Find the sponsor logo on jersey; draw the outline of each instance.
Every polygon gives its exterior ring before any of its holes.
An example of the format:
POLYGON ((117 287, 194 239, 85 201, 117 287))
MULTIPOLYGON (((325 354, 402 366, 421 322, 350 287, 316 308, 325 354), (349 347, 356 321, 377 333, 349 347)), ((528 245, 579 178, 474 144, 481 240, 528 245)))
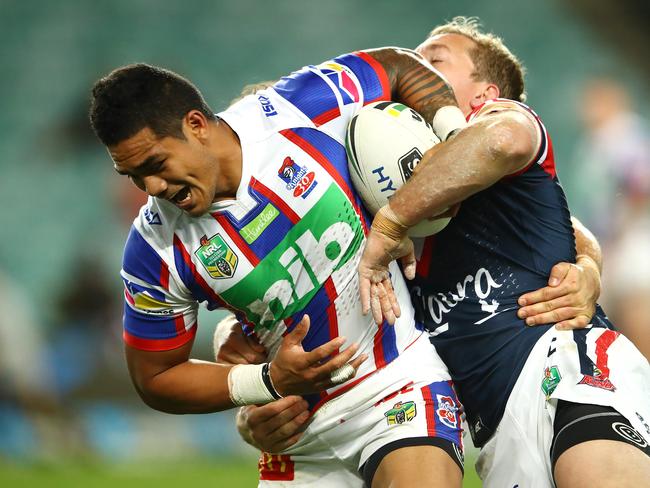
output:
POLYGON ((313 171, 309 171, 306 167, 298 165, 290 156, 285 157, 281 166, 278 171, 278 175, 286 184, 286 189, 290 191, 293 190, 293 197, 299 197, 306 198, 316 186, 318 182, 315 179, 315 174, 313 171))
POLYGON ((351 203, 337 185, 332 184, 310 209, 287 233, 280 243, 237 283, 220 293, 223 299, 246 314, 247 319, 258 327, 270 329, 277 323, 301 311, 312 299, 332 274, 358 255, 364 237, 362 225, 351 203))
POLYGON ((204 235, 200 241, 200 246, 194 253, 199 259, 202 264, 211 277, 217 279, 229 278, 233 276, 238 264, 238 257, 230 247, 223 239, 220 234, 216 234, 209 239, 204 235))
POLYGON ((411 401, 405 402, 398 402, 394 404, 393 408, 384 413, 387 420, 388 425, 395 425, 404 423, 412 420, 417 414, 415 402, 411 401))
POLYGON ((161 220, 159 215, 157 212, 153 212, 150 208, 146 208, 144 212, 144 215, 147 222, 151 225, 161 225, 161 220))
POLYGON ((266 117, 270 117, 274 116, 278 113, 272 104, 269 98, 263 95, 259 95, 258 100, 264 113, 266 117))
POLYGON ((124 292, 127 303, 133 308, 148 315, 161 316, 170 316, 174 314, 173 308, 161 298, 156 298, 152 295, 156 293, 155 290, 148 290, 145 288, 125 280, 125 288, 124 292))
POLYGON ((321 72, 326 76, 337 86, 344 96, 343 101, 344 105, 350 103, 359 101, 360 99, 359 91, 351 75, 351 71, 347 66, 331 61, 330 62, 324 63, 318 66, 321 72))
POLYGON ((261 480, 278 481, 290 481, 294 480, 295 474, 295 464, 291 459, 289 455, 277 454, 273 454, 262 452, 258 463, 259 479, 261 480))
POLYGON ((421 296, 421 291, 418 287, 414 288, 414 292, 420 297, 425 307, 429 311, 430 317, 435 324, 442 326, 445 319, 445 315, 449 313, 460 303, 464 301, 473 290, 474 294, 479 300, 480 310, 489 314, 473 323, 479 325, 504 312, 517 308, 511 307, 499 310, 500 302, 492 298, 488 304, 487 299, 494 289, 500 288, 503 284, 496 281, 487 269, 481 268, 473 275, 467 275, 462 282, 456 283, 456 290, 443 293, 436 293, 426 296, 421 296))
POLYGON ((458 420, 457 414, 458 406, 452 397, 443 395, 437 394, 437 405, 436 413, 440 421, 445 425, 451 428, 456 428, 458 420))
POLYGON ((546 366, 544 373, 544 377, 542 381, 541 388, 545 395, 547 400, 548 400, 559 383, 561 379, 561 375, 557 366, 551 366, 550 368, 546 366))
POLYGON ((639 412, 635 412, 635 413, 637 417, 644 427, 648 435, 650 436, 650 425, 648 425, 643 417, 639 412))
POLYGON ((270 224, 276 219, 279 214, 279 212, 270 202, 253 220, 242 228, 240 232, 245 241, 249 244, 255 241, 270 224))
POLYGON ((422 154, 418 148, 414 147, 408 152, 398 160, 399 167, 404 181, 408 180, 412 175, 416 167, 420 162, 422 158, 422 154))
POLYGON ((587 375, 583 375, 583 377, 578 383, 614 392, 616 388, 609 378, 600 374, 597 370, 595 376, 587 375))

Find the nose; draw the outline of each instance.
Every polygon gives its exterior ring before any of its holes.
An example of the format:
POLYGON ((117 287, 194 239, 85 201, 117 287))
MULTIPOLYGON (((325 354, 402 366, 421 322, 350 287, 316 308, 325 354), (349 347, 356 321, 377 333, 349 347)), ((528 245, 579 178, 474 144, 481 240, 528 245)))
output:
POLYGON ((155 197, 160 195, 164 193, 167 189, 167 182, 162 178, 158 176, 153 175, 143 177, 143 185, 144 183, 146 193, 150 195, 155 197))

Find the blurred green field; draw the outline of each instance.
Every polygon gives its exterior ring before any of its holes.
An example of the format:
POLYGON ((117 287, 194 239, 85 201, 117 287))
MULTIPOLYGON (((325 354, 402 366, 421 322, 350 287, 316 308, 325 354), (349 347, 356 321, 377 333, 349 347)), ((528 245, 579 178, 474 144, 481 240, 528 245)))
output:
MULTIPOLYGON (((257 473, 254 460, 249 458, 223 458, 218 460, 196 459, 183 462, 175 461, 159 461, 148 463, 143 462, 132 464, 113 464, 92 462, 82 463, 58 463, 18 464, 0 460, 0 487, 11 488, 15 487, 72 488, 78 487, 99 488, 113 488, 117 485, 121 488, 160 488, 184 486, 207 486, 237 488, 256 487, 257 473)), ((473 461, 468 466, 463 488, 479 488, 481 485, 472 467, 473 461)))

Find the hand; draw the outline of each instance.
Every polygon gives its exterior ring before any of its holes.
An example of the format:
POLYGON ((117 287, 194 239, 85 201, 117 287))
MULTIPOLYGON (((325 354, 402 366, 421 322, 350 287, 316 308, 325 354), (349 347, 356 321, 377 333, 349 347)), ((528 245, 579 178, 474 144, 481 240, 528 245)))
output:
POLYGON ((345 342, 345 337, 338 337, 309 352, 305 352, 302 346, 302 342, 309 329, 310 319, 306 314, 290 333, 284 336, 275 358, 270 362, 270 372, 271 380, 277 392, 282 396, 293 394, 302 394, 320 392, 338 384, 333 382, 331 378, 331 373, 348 363, 353 369, 353 373, 348 379, 354 376, 358 368, 367 358, 367 354, 362 354, 352 360, 352 358, 358 349, 358 344, 354 343, 342 352, 338 350, 345 342))
POLYGON ((390 280, 388 265, 394 259, 401 258, 405 276, 409 279, 415 278, 415 259, 412 240, 404 236, 401 241, 397 241, 371 228, 368 235, 364 251, 360 261, 358 271, 361 303, 364 316, 371 310, 375 324, 379 325, 385 320, 393 326, 397 317, 402 314, 390 280))
POLYGON ((215 361, 219 363, 232 364, 259 364, 265 362, 267 358, 267 354, 266 350, 255 338, 244 335, 241 325, 232 314, 218 323, 215 331, 213 341, 215 357, 215 361))
POLYGON ((310 416, 307 402, 299 396, 289 396, 259 407, 253 405, 242 407, 238 412, 236 422, 238 431, 245 442, 265 452, 272 453, 278 453, 287 449, 299 440, 310 416))
POLYGON ((559 263, 552 268, 547 287, 522 295, 518 302, 521 307, 517 317, 526 319, 526 325, 536 325, 554 323, 557 329, 565 330, 585 328, 589 323, 595 311, 595 306, 600 293, 600 275, 597 264, 589 256, 580 255, 577 264, 559 263))

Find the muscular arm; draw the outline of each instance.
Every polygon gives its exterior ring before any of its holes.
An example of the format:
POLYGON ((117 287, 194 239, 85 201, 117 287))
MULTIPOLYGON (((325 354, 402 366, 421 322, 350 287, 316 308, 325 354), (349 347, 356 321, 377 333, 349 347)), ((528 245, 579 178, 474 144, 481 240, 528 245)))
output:
POLYGON ((427 121, 431 122, 439 109, 448 106, 457 107, 457 102, 452 89, 438 72, 417 53, 411 50, 396 48, 381 48, 365 52, 381 64, 387 75, 390 86, 392 99, 408 106, 420 113, 427 121))
POLYGON ((416 173, 392 196, 389 205, 399 221, 406 226, 411 226, 432 215, 437 215, 447 208, 492 185, 508 174, 512 173, 519 169, 534 156, 538 134, 532 121, 525 115, 516 111, 506 110, 487 115, 461 131, 451 140, 434 147, 425 154, 416 173), (435 186, 430 183, 436 181, 435 186))
POLYGON ((597 271, 602 275, 602 252, 599 244, 594 235, 576 218, 572 216, 571 220, 574 230, 576 245, 576 250, 579 261, 581 256, 586 256, 592 259, 597 267, 597 271))

